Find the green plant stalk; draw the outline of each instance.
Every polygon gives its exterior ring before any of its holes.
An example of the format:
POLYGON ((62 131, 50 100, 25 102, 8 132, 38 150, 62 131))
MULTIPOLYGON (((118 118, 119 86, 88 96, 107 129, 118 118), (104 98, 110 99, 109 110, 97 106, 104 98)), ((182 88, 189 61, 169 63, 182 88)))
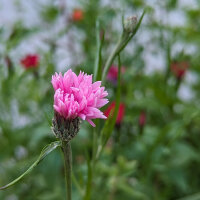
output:
POLYGON ((97 149, 98 145, 98 137, 97 132, 98 131, 94 130, 93 135, 92 155, 92 159, 90 161, 89 158, 87 162, 88 168, 88 177, 87 182, 85 195, 84 200, 89 200, 91 196, 91 192, 92 182, 94 175, 95 166, 96 162, 97 149))
POLYGON ((91 193, 92 183, 94 171, 93 172, 94 168, 93 161, 92 163, 90 159, 89 161, 89 157, 87 162, 88 168, 88 173, 87 171, 88 176, 87 181, 86 190, 84 198, 84 200, 90 200, 91 198, 91 193))
POLYGON ((72 171, 72 180, 78 191, 81 197, 83 197, 84 193, 84 192, 79 184, 79 183, 76 178, 74 174, 73 173, 72 171))
POLYGON ((180 87, 182 79, 181 78, 177 78, 176 80, 175 89, 176 94, 177 93, 180 87))
POLYGON ((62 149, 64 156, 64 166, 65 176, 66 186, 67 196, 67 200, 71 200, 72 199, 71 195, 72 187, 72 154, 70 142, 62 141, 62 149))
MULTIPOLYGON (((89 200, 91 195, 91 190, 92 182, 94 171, 96 159, 97 149, 98 141, 98 137, 96 129, 95 129, 93 133, 92 153, 92 159, 87 161, 88 169, 88 174, 86 188, 84 199, 85 200, 89 200)), ((96 24, 96 32, 97 48, 97 52, 95 61, 94 74, 94 81, 102 80, 101 79, 101 70, 102 61, 101 54, 104 38, 104 33, 100 39, 100 30, 99 21, 97 21, 96 24)), ((98 123, 98 122, 99 121, 95 122, 98 123)))
POLYGON ((98 146, 96 155, 96 159, 97 161, 100 155, 103 150, 103 149, 107 142, 110 137, 115 125, 119 108, 120 103, 121 91, 121 65, 120 54, 118 54, 118 80, 117 86, 116 103, 115 108, 113 114, 113 116, 108 118, 106 123, 101 132, 101 144, 98 146))
POLYGON ((93 142, 92 157, 92 163, 94 166, 96 159, 97 150, 98 140, 98 136, 96 131, 94 129, 93 138, 93 142))
MULTIPOLYGON (((86 190, 84 198, 84 200, 90 200, 91 198, 92 181, 94 177, 94 173, 96 161, 97 161, 104 147, 106 143, 106 141, 104 145, 98 145, 98 136, 96 131, 94 131, 93 136, 93 143, 92 148, 93 146, 92 152, 93 152, 91 161, 88 158, 88 176, 87 181, 86 190)), ((120 87, 121 73, 118 73, 118 88, 117 95, 116 108, 114 112, 114 118, 111 125, 108 125, 114 128, 114 125, 116 120, 120 102, 120 94, 121 92, 120 87)), ((119 61, 118 68, 119 72, 121 72, 121 66, 120 57, 118 54, 118 63, 119 61)), ((109 138, 108 136, 107 140, 109 138)))
MULTIPOLYGON (((136 33, 139 28, 145 13, 145 11, 144 11, 134 31, 131 34, 127 33, 124 29, 115 47, 110 55, 107 60, 103 71, 102 78, 102 82, 104 83, 109 69, 114 60, 117 55, 118 57, 118 72, 119 70, 118 77, 118 88, 117 92, 116 105, 114 113, 114 116, 111 124, 112 130, 113 130, 117 116, 118 111, 120 102, 120 95, 121 91, 120 88, 121 68, 120 53, 125 47, 131 39, 136 33)), ((101 139, 103 141, 97 148, 97 135, 94 135, 93 140, 93 154, 92 161, 88 160, 88 177, 85 196, 83 200, 89 200, 91 195, 91 191, 92 181, 94 174, 95 164, 99 157, 104 147, 112 132, 113 131, 109 131, 108 135, 106 136, 106 140, 104 141, 101 139)), ((100 63, 101 57, 101 46, 97 36, 97 42, 99 49, 98 47, 97 61, 95 65, 95 80, 96 80, 99 73, 100 67, 101 61, 100 63)))
POLYGON ((171 47, 169 43, 167 45, 166 55, 167 63, 165 75, 165 82, 167 86, 167 82, 170 75, 170 71, 171 59, 171 47))
MULTIPOLYGON (((107 60, 105 64, 104 71, 103 69, 102 81, 104 84, 106 77, 106 76, 110 67, 112 64, 116 56, 120 54, 120 53, 126 46, 133 37, 137 32, 140 26, 146 11, 147 10, 144 10, 138 22, 136 28, 135 26, 135 30, 131 33, 127 33, 124 29, 123 31, 117 43, 107 60)), ((124 28, 124 24, 123 27, 124 28)))
POLYGON ((102 58, 101 53, 103 45, 104 39, 104 33, 103 33, 101 38, 100 33, 100 28, 99 21, 97 21, 96 24, 96 35, 97 49, 95 62, 94 73, 94 81, 98 81, 96 80, 100 81, 101 80, 102 70, 102 58))
POLYGON ((125 32, 123 32, 120 37, 115 47, 108 58, 105 64, 104 71, 103 69, 102 81, 104 84, 106 77, 106 76, 110 67, 112 64, 116 56, 119 52, 120 48, 121 47, 123 42, 124 42, 124 36, 125 38, 124 33, 125 32))
POLYGON ((144 129, 144 125, 139 125, 139 137, 143 135, 144 129))

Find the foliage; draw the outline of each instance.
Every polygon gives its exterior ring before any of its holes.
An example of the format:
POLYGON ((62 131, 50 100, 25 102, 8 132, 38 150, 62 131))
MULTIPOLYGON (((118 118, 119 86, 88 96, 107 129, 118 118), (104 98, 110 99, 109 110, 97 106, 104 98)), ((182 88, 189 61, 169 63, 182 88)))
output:
MULTIPOLYGON (((93 128, 83 121, 79 134, 71 143, 73 151, 73 199, 93 199, 98 200, 107 199, 112 200, 153 199, 164 200, 173 199, 188 200, 199 199, 200 151, 199 143, 200 137, 200 94, 199 89, 200 77, 200 45, 199 32, 200 28, 199 17, 200 4, 196 1, 195 6, 183 6, 180 1, 156 1, 148 4, 143 1, 134 0, 109 2, 112 6, 106 4, 102 1, 79 1, 79 6, 83 11, 84 19, 74 22, 71 17, 74 8, 50 2, 48 6, 37 1, 31 3, 38 9, 39 22, 30 26, 24 19, 16 19, 13 23, 0 25, 0 161, 0 187, 17 177, 26 170, 37 158, 41 150, 46 145, 56 140, 51 130, 51 121, 53 117, 53 89, 50 83, 52 74, 56 71, 66 72, 69 66, 78 73, 80 69, 89 74, 94 72, 96 80, 100 80, 106 62, 122 31, 121 16, 127 17, 129 13, 141 17, 144 7, 147 10, 141 25, 136 34, 120 54, 120 63, 117 54, 113 62, 116 66, 120 64, 125 67, 125 72, 120 74, 117 84, 106 79, 104 83, 109 92, 109 102, 116 101, 117 106, 122 101, 126 106, 124 119, 119 126, 113 124, 117 114, 105 121, 96 120, 97 127, 93 128), (35 69, 24 69, 19 62, 27 53, 37 53, 40 57, 39 66, 35 69), (189 62, 189 67, 181 81, 172 73, 171 67, 174 62, 189 62), (64 50, 69 53, 68 62, 63 66, 59 56, 64 50), (146 113, 146 123, 141 127, 139 121, 141 112, 146 113), (176 18, 184 18, 184 23, 176 24, 176 18), (28 43, 28 48, 23 49, 24 43, 28 43), (32 45, 39 40, 40 44, 32 45), (103 151, 100 144, 105 145, 103 151)), ((59 150, 55 150, 47 157, 27 176, 20 183, 4 191, 0 191, 0 199, 6 199, 51 200, 64 199, 65 191, 63 160, 59 150)), ((23 7, 22 1, 16 1, 15 7, 19 9, 23 7)))

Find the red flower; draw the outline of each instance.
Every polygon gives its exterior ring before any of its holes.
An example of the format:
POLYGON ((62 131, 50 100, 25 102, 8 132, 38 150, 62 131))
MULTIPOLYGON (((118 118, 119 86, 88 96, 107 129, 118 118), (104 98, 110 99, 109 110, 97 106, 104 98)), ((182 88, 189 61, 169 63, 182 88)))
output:
MULTIPOLYGON (((107 79, 113 82, 116 82, 117 81, 118 73, 118 66, 112 65, 109 70, 107 75, 107 79)), ((121 73, 124 73, 125 71, 125 67, 122 66, 121 69, 121 73)))
POLYGON ((26 55, 23 59, 22 58, 20 62, 24 68, 28 69, 29 68, 34 68, 38 67, 39 61, 39 56, 36 54, 30 54, 26 55))
MULTIPOLYGON (((121 103, 120 103, 117 117, 116 122, 117 125, 119 125, 122 121, 124 117, 125 108, 125 104, 121 103)), ((115 107, 115 102, 112 102, 109 106, 104 112, 104 115, 107 117, 111 115, 113 115, 113 114, 115 107)))
POLYGON ((139 124, 140 126, 144 126, 146 122, 146 114, 143 110, 140 114, 139 119, 139 124))
POLYGON ((84 14, 83 16, 83 11, 80 9, 74 9, 72 16, 72 20, 75 21, 79 21, 83 20, 84 14))
POLYGON ((189 63, 185 61, 181 61, 183 62, 173 62, 170 67, 172 72, 177 78, 178 79, 182 79, 186 72, 189 67, 189 63))

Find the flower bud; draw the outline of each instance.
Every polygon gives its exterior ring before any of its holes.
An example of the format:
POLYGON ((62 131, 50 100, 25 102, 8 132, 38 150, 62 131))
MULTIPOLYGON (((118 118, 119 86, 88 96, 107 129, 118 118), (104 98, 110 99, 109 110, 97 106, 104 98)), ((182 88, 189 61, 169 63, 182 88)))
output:
POLYGON ((72 16, 72 19, 75 23, 76 22, 83 20, 84 16, 83 11, 82 9, 74 9, 72 16))
POLYGON ((145 125, 146 121, 146 114, 143 110, 140 114, 139 119, 139 126, 143 127, 145 125))
MULTIPOLYGON (((117 84, 118 72, 118 66, 112 65, 109 70, 107 75, 107 79, 115 85, 117 84)), ((124 74, 125 72, 126 71, 124 66, 122 66, 121 69, 121 74, 124 74)))
MULTIPOLYGON (((120 125, 123 120, 125 111, 125 105, 124 103, 120 103, 119 107, 116 121, 116 125, 120 125)), ((112 102, 109 106, 104 112, 104 114, 107 118, 108 117, 111 115, 112 117, 115 108, 116 102, 112 102)))
POLYGON ((26 69, 33 68, 37 68, 39 64, 39 55, 37 54, 28 54, 23 58, 22 58, 20 62, 22 66, 26 69))
POLYGON ((172 62, 170 67, 172 72, 178 80, 181 80, 184 76, 189 67, 189 63, 186 61, 182 61, 178 62, 172 62))
POLYGON ((135 30, 137 23, 137 17, 135 16, 130 16, 132 17, 127 17, 129 18, 125 19, 124 24, 124 31, 128 32, 126 33, 131 33, 135 30))
POLYGON ((53 126, 52 129, 56 137, 63 141, 69 142, 71 140, 76 136, 79 131, 80 127, 80 120, 77 116, 75 119, 66 119, 60 115, 56 112, 55 111, 54 117, 52 121, 53 122, 53 126))

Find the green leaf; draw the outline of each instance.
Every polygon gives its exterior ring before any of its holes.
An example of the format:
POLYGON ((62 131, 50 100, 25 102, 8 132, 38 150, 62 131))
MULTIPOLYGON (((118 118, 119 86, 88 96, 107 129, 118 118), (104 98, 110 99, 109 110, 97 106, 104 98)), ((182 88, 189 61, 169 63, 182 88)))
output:
POLYGON ((24 173, 20 176, 8 184, 0 188, 0 190, 6 189, 15 184, 19 181, 25 176, 31 172, 46 156, 58 147, 62 145, 61 144, 60 141, 56 141, 54 142, 53 142, 45 146, 41 152, 40 156, 38 158, 24 173))
POLYGON ((104 40, 104 33, 102 34, 102 38, 101 40, 100 32, 100 28, 99 21, 97 21, 96 24, 96 33, 97 47, 96 58, 95 62, 94 75, 94 81, 101 80, 102 64, 102 58, 101 53, 104 40))

